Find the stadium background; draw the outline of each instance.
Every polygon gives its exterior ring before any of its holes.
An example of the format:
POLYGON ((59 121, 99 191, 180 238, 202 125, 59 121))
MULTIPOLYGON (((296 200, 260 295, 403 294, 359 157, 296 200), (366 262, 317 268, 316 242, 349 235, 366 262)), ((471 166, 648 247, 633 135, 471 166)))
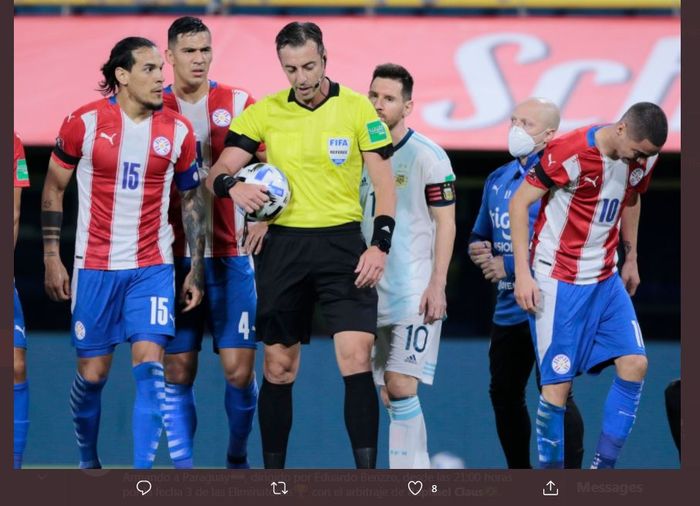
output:
MULTIPOLYGON (((422 390, 431 453, 449 451, 463 458, 470 468, 504 467, 488 397, 487 341, 494 291, 466 258, 466 242, 480 202, 485 175, 509 159, 505 142, 511 105, 533 94, 547 95, 562 106, 563 131, 588 122, 613 122, 631 101, 650 100, 664 106, 671 123, 670 138, 643 206, 639 244, 642 285, 634 299, 647 344, 651 365, 637 423, 619 465, 628 468, 675 468, 679 462, 667 428, 663 403, 664 384, 680 374, 680 0, 510 0, 15 0, 14 126, 24 139, 33 187, 23 193, 21 226, 15 257, 15 279, 24 308, 30 345, 28 363, 31 386, 31 428, 25 460, 28 467, 73 466, 77 458, 67 399, 75 362, 67 331, 70 325, 69 304, 51 303, 44 294, 39 216, 41 188, 53 139, 65 114, 97 96, 99 69, 115 41, 127 35, 145 35, 164 48, 167 27, 178 14, 203 15, 215 38, 211 78, 248 88, 257 98, 288 85, 274 56, 274 33, 290 19, 313 19, 323 28, 329 55, 328 76, 359 91, 366 89, 373 66, 390 60, 406 65, 416 78, 416 109, 407 122, 447 148, 458 178, 457 237, 448 282, 448 309, 435 387, 422 390)), ((295 420, 288 457, 290 467, 350 467, 352 463, 342 420, 342 384, 335 366, 330 339, 319 338, 303 351, 303 364, 295 391, 295 420)), ((208 340, 204 345, 196 388, 199 420, 194 459, 199 466, 221 467, 220 447, 226 433, 221 372, 208 340)), ((104 398, 100 448, 104 464, 128 467, 130 460, 130 410, 133 394, 127 348, 119 349, 104 398)), ((598 378, 582 378, 575 387, 586 425, 586 455, 590 457, 600 425, 600 412, 611 371, 598 378)), ((66 194, 62 256, 70 271, 77 205, 74 181, 66 194)), ((250 443, 251 465, 261 467, 257 422, 250 443)), ((386 468, 386 416, 382 412, 379 465, 386 468)), ((164 443, 155 465, 169 465, 164 443)), ((537 391, 531 383, 528 393, 531 409, 537 391)))

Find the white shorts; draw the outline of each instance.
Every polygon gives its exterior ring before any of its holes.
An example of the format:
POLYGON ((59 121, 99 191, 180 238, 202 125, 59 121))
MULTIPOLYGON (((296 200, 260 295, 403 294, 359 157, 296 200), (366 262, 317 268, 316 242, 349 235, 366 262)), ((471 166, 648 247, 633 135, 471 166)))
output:
POLYGON ((442 322, 439 320, 431 324, 423 324, 423 315, 417 315, 393 325, 377 328, 377 335, 372 352, 372 366, 375 383, 379 385, 384 385, 384 372, 389 371, 399 373, 414 377, 425 384, 432 385, 436 368, 442 322))

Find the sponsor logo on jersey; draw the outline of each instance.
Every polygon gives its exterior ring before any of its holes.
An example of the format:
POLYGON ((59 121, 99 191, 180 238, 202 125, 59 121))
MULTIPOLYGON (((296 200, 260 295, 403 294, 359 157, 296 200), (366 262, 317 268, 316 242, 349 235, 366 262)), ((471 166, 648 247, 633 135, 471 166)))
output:
POLYGON ((404 360, 405 363, 414 364, 416 364, 417 363, 416 358, 414 354, 412 354, 404 360))
POLYGON ((512 243, 508 240, 506 241, 494 241, 493 245, 493 249, 499 253, 504 254, 508 254, 513 252, 512 243))
POLYGON ((366 176, 363 176, 361 180, 360 187, 363 187, 368 186, 368 181, 366 176))
POLYGON ((29 177, 27 165, 25 159, 20 159, 17 163, 17 168, 16 175, 18 181, 28 181, 29 177))
POLYGON ((212 113, 212 120, 214 124, 220 127, 226 127, 230 125, 232 117, 230 113, 226 110, 221 108, 216 110, 212 113))
POLYGON ((334 164, 338 166, 345 163, 349 155, 350 147, 350 143, 349 139, 344 137, 338 138, 333 137, 328 139, 328 153, 329 157, 334 164))
POLYGON ((402 188, 407 186, 408 182, 408 175, 406 174, 400 173, 395 175, 395 183, 397 188, 402 188))
POLYGON ((500 189, 503 185, 502 183, 500 186, 499 186, 495 184, 492 185, 492 190, 495 191, 495 192, 497 195, 500 189))
POLYGON ((597 188, 598 180, 600 176, 595 176, 597 177, 593 178, 587 176, 583 176, 583 178, 584 184, 589 183, 593 188, 597 188))
POLYGON ((158 136, 160 137, 155 138, 153 142, 153 149, 157 154, 161 156, 165 156, 169 154, 171 149, 171 143, 167 138, 163 136, 158 136))
POLYGON ((635 186, 641 181, 644 175, 644 171, 640 168, 637 168, 632 171, 630 175, 629 180, 630 185, 634 187, 635 186))
POLYGON ((386 140, 387 138, 387 134, 386 129, 383 123, 379 119, 371 122, 367 123, 366 127, 370 138, 370 142, 374 143, 386 140))
POLYGON ((111 135, 109 135, 103 132, 100 132, 100 136, 98 137, 108 140, 111 146, 114 146, 114 138, 117 134, 118 133, 114 133, 111 135))
POLYGON ((22 337, 22 339, 26 339, 25 330, 25 328, 18 325, 14 325, 14 330, 18 331, 21 335, 22 337))
POLYGON ((84 324, 80 321, 76 321, 74 328, 75 335, 78 340, 82 340, 85 338, 86 334, 86 330, 84 324))
POLYGON ((500 280, 498 283, 497 288, 500 291, 513 291, 514 289, 514 283, 511 281, 500 280))
POLYGON ((564 354, 557 354, 552 360, 552 368, 556 373, 561 375, 565 374, 569 372, 571 367, 571 362, 568 356, 564 354))
POLYGON ((510 224, 509 213, 505 212, 501 213, 499 207, 497 207, 492 211, 488 211, 492 222, 493 228, 501 231, 503 238, 509 241, 511 240, 510 228, 510 224))

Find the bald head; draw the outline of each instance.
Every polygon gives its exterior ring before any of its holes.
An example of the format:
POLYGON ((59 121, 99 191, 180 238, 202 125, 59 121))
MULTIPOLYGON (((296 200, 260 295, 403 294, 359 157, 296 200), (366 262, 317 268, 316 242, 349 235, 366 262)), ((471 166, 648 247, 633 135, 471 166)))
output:
POLYGON ((531 120, 536 122, 544 129, 552 129, 555 131, 559 128, 560 120, 559 108, 551 101, 547 99, 538 97, 531 97, 517 105, 514 111, 527 116, 531 116, 531 120))

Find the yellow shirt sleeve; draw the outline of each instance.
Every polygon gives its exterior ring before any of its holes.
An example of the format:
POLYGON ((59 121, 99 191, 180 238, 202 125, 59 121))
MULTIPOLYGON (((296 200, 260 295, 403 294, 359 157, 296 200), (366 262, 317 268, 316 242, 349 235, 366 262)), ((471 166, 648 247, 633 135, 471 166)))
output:
POLYGON ((371 151, 388 145, 392 142, 390 133, 388 128, 379 118, 373 106, 367 97, 359 95, 358 106, 357 122, 359 146, 361 151, 371 151))
POLYGON ((244 109, 241 114, 232 119, 229 129, 236 134, 243 135, 257 142, 264 142, 265 128, 265 121, 264 120, 267 116, 265 112, 264 100, 255 103, 244 109))

